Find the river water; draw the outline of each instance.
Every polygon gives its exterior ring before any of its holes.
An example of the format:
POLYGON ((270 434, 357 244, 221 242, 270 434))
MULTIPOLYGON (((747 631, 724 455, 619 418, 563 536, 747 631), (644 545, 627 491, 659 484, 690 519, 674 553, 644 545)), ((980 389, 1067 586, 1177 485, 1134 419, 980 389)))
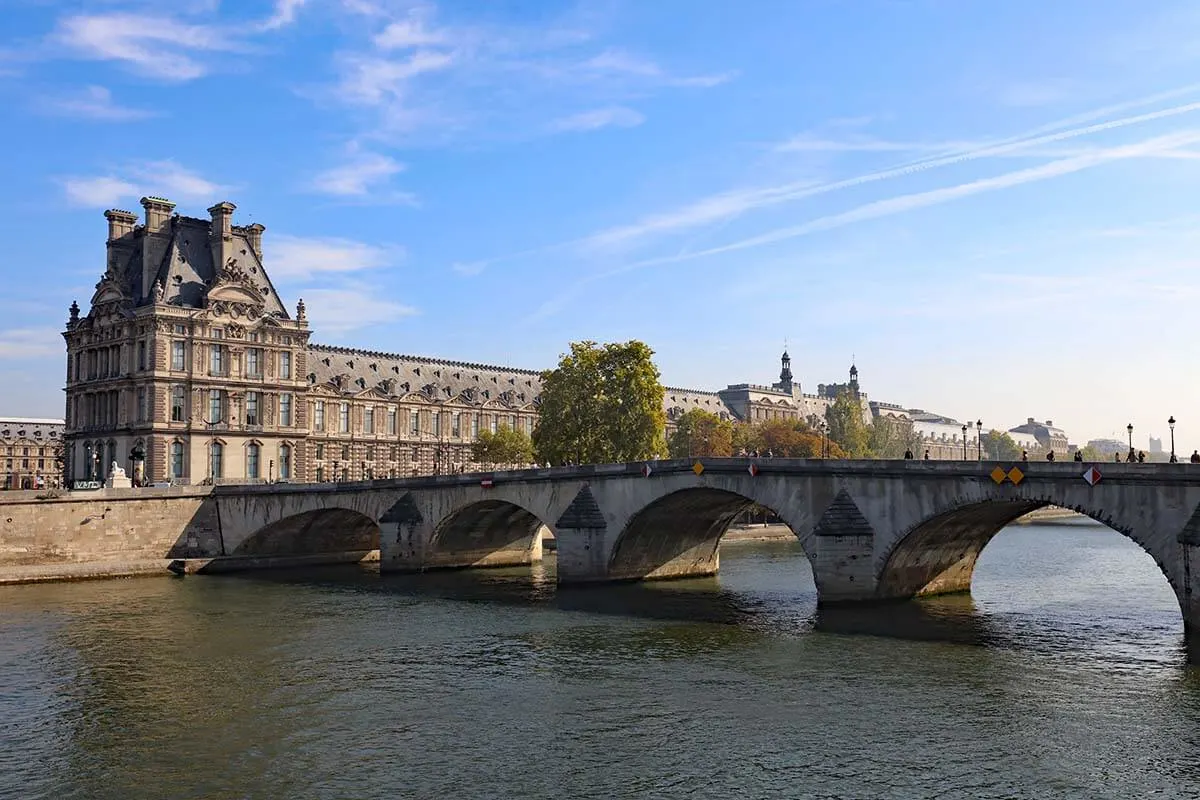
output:
POLYGON ((1163 575, 1135 544, 1100 526, 1061 524, 1010 527, 984 550, 971 597, 955 597, 831 617, 817 613, 811 571, 796 544, 726 545, 719 579, 555 591, 551 568, 380 577, 364 568, 97 582, 0 588, 0 797, 107 800, 247 798, 1087 798, 1200 797, 1200 672, 1185 667, 1180 611, 1163 575))

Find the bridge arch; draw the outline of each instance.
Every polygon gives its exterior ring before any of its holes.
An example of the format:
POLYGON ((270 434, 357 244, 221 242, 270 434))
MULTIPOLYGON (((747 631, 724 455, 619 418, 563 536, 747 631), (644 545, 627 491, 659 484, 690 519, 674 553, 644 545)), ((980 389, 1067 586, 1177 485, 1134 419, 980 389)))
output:
POLYGON ((1053 504, 1075 511, 1130 539, 1152 558, 1172 589, 1183 610, 1182 589, 1178 578, 1167 565, 1170 561, 1168 548, 1175 546, 1174 537, 1166 532, 1145 532, 1105 512, 1066 503, 1047 497, 1019 497, 965 501, 919 522, 900 533, 885 552, 877 574, 876 593, 881 599, 902 599, 931 595, 969 592, 976 565, 981 554, 991 540, 1004 528, 1026 514, 1053 504))
POLYGON ((718 544, 737 517, 754 505, 760 505, 777 514, 795 534, 796 528, 779 509, 770 504, 735 491, 707 486, 680 488, 661 496, 638 510, 627 522, 612 546, 607 573, 610 578, 618 580, 695 577, 716 574, 719 566, 718 544))
POLYGON ((336 507, 310 510, 286 517, 262 527, 240 542, 228 555, 235 556, 312 556, 328 554, 365 554, 380 548, 380 528, 373 518, 361 512, 345 508, 336 507))
POLYGON ((431 536, 427 562, 430 566, 510 566, 530 563, 541 559, 543 529, 554 531, 539 515, 519 503, 499 498, 489 498, 470 503, 455 509, 438 522, 431 536))

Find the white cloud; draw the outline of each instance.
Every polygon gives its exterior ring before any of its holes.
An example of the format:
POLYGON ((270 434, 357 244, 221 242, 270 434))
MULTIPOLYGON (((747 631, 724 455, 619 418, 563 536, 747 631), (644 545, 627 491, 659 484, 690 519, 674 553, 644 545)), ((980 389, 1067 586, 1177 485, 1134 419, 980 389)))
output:
POLYGON ((312 328, 333 335, 375 325, 392 323, 403 317, 416 315, 418 311, 412 307, 380 298, 378 289, 370 287, 353 287, 334 289, 310 289, 302 293, 309 310, 312 328))
POLYGON ((644 115, 635 110, 625 107, 615 106, 590 110, 559 119, 552 124, 554 130, 566 132, 573 131, 577 132, 594 130, 606 127, 617 127, 624 128, 635 127, 642 124, 645 120, 644 115))
POLYGON ((1020 108, 1048 106, 1059 103, 1070 97, 1072 93, 1067 85, 1062 82, 1034 82, 1012 84, 1003 88, 999 93, 998 98, 1003 105, 1020 108))
POLYGON ((582 70, 596 74, 633 76, 672 86, 707 88, 727 82, 734 77, 734 73, 727 73, 693 76, 675 76, 668 74, 664 68, 655 61, 620 50, 610 49, 581 63, 582 70))
POLYGON ((307 0, 276 0, 275 6, 272 15, 259 25, 262 30, 273 30, 290 25, 295 21, 298 12, 305 4, 307 0))
POLYGON ((106 87, 93 85, 85 87, 82 91, 56 98, 43 96, 38 102, 38 108, 45 113, 102 121, 116 122, 137 120, 155 116, 153 111, 122 106, 114 103, 111 93, 106 87))
POLYGON ((184 81, 197 78, 207 73, 208 67, 196 57, 198 53, 244 50, 235 31, 211 25, 182 23, 165 16, 118 12, 109 14, 78 15, 62 18, 53 36, 54 40, 74 51, 81 58, 124 62, 136 71, 147 76, 167 80, 184 81))
POLYGON ((21 328, 19 329, 0 330, 0 358, 25 359, 52 357, 60 357, 66 352, 60 332, 50 328, 21 328))
POLYGON ((406 102, 409 96, 409 83, 420 75, 447 69, 454 63, 454 57, 449 53, 421 50, 402 58, 392 59, 371 55, 344 55, 340 61, 341 78, 335 90, 336 95, 344 101, 354 104, 372 106, 395 102, 406 102))
POLYGON ((429 9, 417 7, 409 11, 407 18, 391 22, 379 33, 373 37, 374 44, 382 50, 405 49, 425 46, 446 44, 450 36, 446 31, 429 29, 426 24, 429 13, 429 9))
POLYGON ((74 205, 86 207, 111 207, 126 199, 149 195, 164 197, 170 199, 210 201, 227 187, 208 180, 170 160, 159 160, 126 165, 114 174, 85 177, 75 176, 64 179, 63 184, 68 200, 74 205))
POLYGON ((362 196, 405 169, 405 165, 385 155, 368 152, 354 152, 346 163, 320 173, 313 179, 313 186, 317 191, 338 196, 362 196))
POLYGON ((488 264, 486 261, 474 261, 470 262, 456 262, 451 265, 451 270, 464 277, 472 277, 481 274, 486 268, 488 264))
POLYGON ((320 274, 338 274, 343 275, 366 271, 394 265, 405 258, 403 248, 377 246, 340 238, 312 238, 283 235, 277 235, 270 238, 265 247, 268 270, 273 277, 297 280, 308 279, 320 274))

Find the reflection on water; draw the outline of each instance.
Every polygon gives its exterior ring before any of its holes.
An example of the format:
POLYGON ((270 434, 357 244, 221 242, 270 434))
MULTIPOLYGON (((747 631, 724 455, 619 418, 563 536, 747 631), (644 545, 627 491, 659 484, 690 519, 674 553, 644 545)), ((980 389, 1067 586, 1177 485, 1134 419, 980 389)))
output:
POLYGON ((552 563, 528 569, 385 576, 360 568, 0 588, 0 797, 108 798, 673 797, 1179 797, 1200 796, 1200 680, 1183 664, 1182 625, 1174 596, 1149 556, 1118 535, 1097 526, 1032 525, 1010 528, 986 548, 972 594, 864 610, 817 610, 811 571, 795 543, 742 544, 724 548, 719 578, 556 591, 552 563))

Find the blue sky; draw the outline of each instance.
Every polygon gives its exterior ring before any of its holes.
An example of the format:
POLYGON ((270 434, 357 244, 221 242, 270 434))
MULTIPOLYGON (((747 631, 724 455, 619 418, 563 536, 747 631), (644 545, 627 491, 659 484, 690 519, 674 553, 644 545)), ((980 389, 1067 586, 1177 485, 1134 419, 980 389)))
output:
POLYGON ((267 264, 281 296, 305 299, 319 342, 539 368, 552 365, 571 340, 640 338, 652 344, 666 383, 703 388, 774 380, 785 339, 804 389, 843 378, 853 356, 870 396, 1008 428, 1031 416, 1056 421, 1076 440, 1112 435, 1132 420, 1139 441, 1177 416, 1180 448, 1200 446, 1200 379, 1195 370, 1200 154, 1200 9, 1190 2, 889 0, 756 2, 391 2, 387 0, 178 0, 172 2, 0 0, 0 97, 8 124, 0 128, 0 230, 6 244, 0 300, 0 373, 4 413, 61 414, 62 326, 70 300, 87 301, 104 267, 104 208, 139 209, 142 194, 164 195, 193 217, 223 198, 239 205, 234 221, 264 223, 267 264))

